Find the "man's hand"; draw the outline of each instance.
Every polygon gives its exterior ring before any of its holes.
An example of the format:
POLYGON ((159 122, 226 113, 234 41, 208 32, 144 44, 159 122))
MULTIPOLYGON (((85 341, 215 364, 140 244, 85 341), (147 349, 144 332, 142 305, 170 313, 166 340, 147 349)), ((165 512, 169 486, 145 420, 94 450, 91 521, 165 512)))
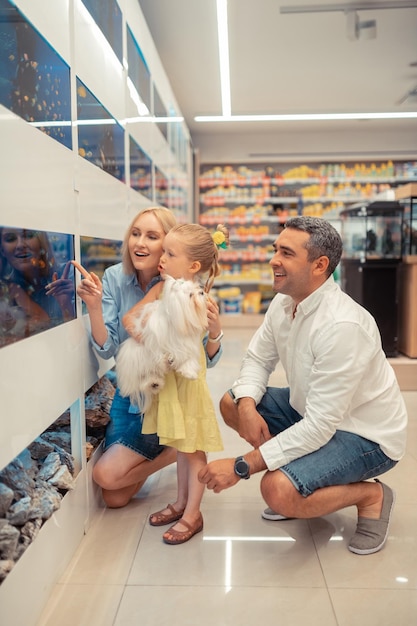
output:
POLYGON ((198 477, 201 483, 205 484, 208 489, 212 489, 215 493, 219 493, 223 490, 235 485, 240 479, 234 472, 234 459, 227 458, 213 461, 206 465, 199 473, 198 477))
POLYGON ((241 398, 238 405, 239 423, 239 435, 249 443, 255 449, 259 448, 265 441, 269 440, 272 436, 265 421, 256 409, 253 399, 249 398, 241 398))

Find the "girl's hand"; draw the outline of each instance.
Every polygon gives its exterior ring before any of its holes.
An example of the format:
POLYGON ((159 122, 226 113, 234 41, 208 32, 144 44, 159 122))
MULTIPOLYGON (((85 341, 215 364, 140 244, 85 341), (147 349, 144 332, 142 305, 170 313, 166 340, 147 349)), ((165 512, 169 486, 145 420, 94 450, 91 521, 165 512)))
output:
POLYGON ((220 313, 218 305, 212 297, 208 296, 207 299, 207 308, 208 330, 209 336, 216 337, 221 333, 220 313))

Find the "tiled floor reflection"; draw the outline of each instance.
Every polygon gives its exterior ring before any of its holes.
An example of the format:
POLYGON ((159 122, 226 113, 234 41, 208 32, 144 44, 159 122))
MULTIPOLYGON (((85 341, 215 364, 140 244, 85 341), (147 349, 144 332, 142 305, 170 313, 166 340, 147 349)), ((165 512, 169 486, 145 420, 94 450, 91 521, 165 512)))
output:
MULTIPOLYGON (((276 624, 280 626, 406 626, 417 623, 417 392, 404 392, 410 419, 409 437, 406 457, 384 478, 398 493, 389 539, 384 550, 372 556, 356 556, 346 549, 355 527, 355 509, 349 508, 323 518, 268 523, 259 516, 264 505, 259 492, 260 474, 218 495, 207 491, 203 501, 204 531, 182 546, 167 546, 160 540, 165 528, 151 527, 146 520, 150 512, 162 507, 174 499, 176 478, 173 466, 148 480, 142 493, 125 509, 105 511, 93 524, 69 567, 55 589, 37 626, 216 626, 276 624)), ((235 378, 242 355, 254 330, 228 329, 224 342, 224 355, 219 365, 207 374, 215 404, 235 378)), ((247 450, 249 446, 234 433, 221 424, 226 452, 210 456, 234 456, 247 450)), ((279 370, 272 379, 272 384, 282 384, 286 380, 279 370)))

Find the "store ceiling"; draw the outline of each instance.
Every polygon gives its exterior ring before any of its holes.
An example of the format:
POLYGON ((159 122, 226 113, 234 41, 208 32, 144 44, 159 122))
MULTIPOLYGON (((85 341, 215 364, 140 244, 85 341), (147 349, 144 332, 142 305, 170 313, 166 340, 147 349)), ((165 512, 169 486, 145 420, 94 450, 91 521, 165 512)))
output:
MULTIPOLYGON (((299 6, 295 0, 228 0, 228 9, 232 114, 417 111, 417 8, 401 8, 358 11, 360 21, 376 20, 377 37, 372 40, 362 36, 354 40, 348 39, 346 15, 342 11, 295 14, 280 14, 280 6, 299 6)), ((172 87, 193 139, 205 133, 276 132, 278 123, 288 131, 318 130, 345 131, 359 124, 372 124, 372 129, 390 127, 402 129, 408 128, 417 135, 416 120, 384 122, 336 122, 225 123, 207 124, 194 122, 195 115, 221 115, 221 99, 217 39, 216 0, 138 0, 172 87)), ((301 0, 303 5, 317 4, 316 0, 301 0)), ((382 5, 380 0, 370 0, 367 4, 382 5)), ((391 4, 399 6, 401 0, 394 0, 391 4)))

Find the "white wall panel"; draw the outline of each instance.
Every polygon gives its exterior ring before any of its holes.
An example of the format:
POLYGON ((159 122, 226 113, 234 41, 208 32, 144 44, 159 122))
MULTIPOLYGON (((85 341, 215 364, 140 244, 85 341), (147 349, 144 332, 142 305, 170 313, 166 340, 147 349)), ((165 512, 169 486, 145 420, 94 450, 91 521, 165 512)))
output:
POLYGON ((129 190, 128 211, 127 220, 126 224, 129 225, 138 212, 149 206, 156 204, 156 203, 142 195, 138 193, 133 190, 129 190))
POLYGON ((0 140, 1 144, 0 157, 1 185, 0 193, 1 203, 1 225, 19 226, 59 232, 74 232, 76 222, 74 198, 74 152, 47 136, 38 129, 32 126, 0 105, 0 140))
POLYGON ((49 574, 55 571, 57 578, 65 571, 84 534, 85 514, 88 505, 85 487, 86 477, 84 472, 77 477, 77 487, 73 492, 69 492, 62 502, 61 508, 53 514, 49 524, 42 527, 35 541, 29 547, 24 556, 16 565, 2 584, 0 590, 2 625, 7 626, 31 626, 36 624, 39 616, 52 590, 54 581, 49 574), (20 599, 24 596, 24 602, 20 599))
POLYGON ((81 157, 77 157, 77 171, 76 188, 78 192, 79 218, 79 231, 80 235, 116 239, 122 239, 126 230, 127 220, 127 196, 128 190, 127 186, 81 157))
POLYGON ((45 429, 59 417, 84 391, 82 363, 87 357, 82 355, 86 345, 84 328, 80 320, 75 320, 0 349, 0 385, 2 434, 0 441, 0 467, 4 466, 18 454, 45 429))

